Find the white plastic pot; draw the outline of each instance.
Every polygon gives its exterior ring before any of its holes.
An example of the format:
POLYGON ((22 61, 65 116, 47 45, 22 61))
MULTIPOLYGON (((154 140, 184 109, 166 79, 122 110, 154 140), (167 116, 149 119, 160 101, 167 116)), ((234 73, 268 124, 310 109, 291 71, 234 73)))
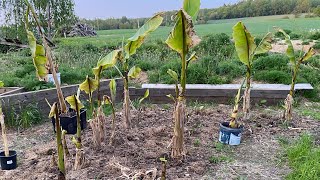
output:
MULTIPOLYGON (((48 74, 47 78, 48 76, 48 82, 51 83, 55 84, 53 77, 53 75, 52 74, 48 74)), ((57 75, 58 81, 60 85, 61 83, 60 73, 56 73, 57 75)))

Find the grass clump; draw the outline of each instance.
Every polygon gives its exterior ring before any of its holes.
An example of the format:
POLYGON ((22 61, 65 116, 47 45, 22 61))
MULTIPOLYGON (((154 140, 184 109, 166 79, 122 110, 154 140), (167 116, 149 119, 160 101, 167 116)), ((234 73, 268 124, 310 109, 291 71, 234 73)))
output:
POLYGON ((37 103, 30 103, 30 104, 22 106, 15 106, 10 108, 6 113, 7 114, 6 119, 7 117, 6 123, 8 127, 19 128, 28 128, 33 126, 34 125, 39 124, 44 121, 37 103))
POLYGON ((285 149, 285 156, 288 160, 289 165, 292 170, 292 172, 286 176, 286 179, 291 180, 313 180, 320 179, 320 149, 319 145, 315 145, 314 143, 314 139, 311 135, 305 134, 303 134, 299 139, 291 143, 287 144, 283 144, 283 145, 285 149))

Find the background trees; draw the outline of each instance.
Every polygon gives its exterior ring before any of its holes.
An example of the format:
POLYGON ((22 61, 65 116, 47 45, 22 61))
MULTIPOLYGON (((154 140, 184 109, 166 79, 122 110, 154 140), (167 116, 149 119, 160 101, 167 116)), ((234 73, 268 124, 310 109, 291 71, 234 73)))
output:
MULTIPOLYGON (((74 14, 74 0, 32 0, 31 3, 35 8, 35 10, 39 16, 40 25, 45 28, 49 38, 54 35, 57 31, 61 30, 66 27, 72 25, 75 21, 76 18, 74 14)), ((24 0, 2 0, 0 3, 0 11, 4 13, 0 14, 4 18, 5 22, 5 26, 1 28, 2 36, 9 38, 16 38, 22 41, 26 39, 26 36, 24 28, 25 11, 26 11, 24 0)))

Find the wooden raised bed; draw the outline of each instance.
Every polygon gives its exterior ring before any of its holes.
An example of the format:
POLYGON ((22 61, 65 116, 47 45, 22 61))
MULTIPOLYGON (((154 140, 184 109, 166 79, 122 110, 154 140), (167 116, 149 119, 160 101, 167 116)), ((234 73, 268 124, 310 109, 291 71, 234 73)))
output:
MULTIPOLYGON (((240 84, 228 84, 218 85, 196 84, 189 84, 185 87, 187 88, 186 94, 187 100, 194 100, 206 102, 223 103, 228 103, 232 102, 236 94, 240 84)), ((253 84, 251 92, 251 99, 253 103, 259 103, 263 100, 267 100, 264 104, 272 105, 270 104, 277 104, 285 99, 290 89, 290 85, 278 84, 253 84)), ((166 84, 143 84, 141 88, 130 88, 130 94, 132 99, 142 97, 148 88, 150 92, 149 100, 154 103, 165 103, 172 102, 166 95, 170 94, 175 95, 175 86, 166 84)), ((314 88, 309 84, 296 84, 295 89, 297 91, 306 91, 311 90, 314 88)))

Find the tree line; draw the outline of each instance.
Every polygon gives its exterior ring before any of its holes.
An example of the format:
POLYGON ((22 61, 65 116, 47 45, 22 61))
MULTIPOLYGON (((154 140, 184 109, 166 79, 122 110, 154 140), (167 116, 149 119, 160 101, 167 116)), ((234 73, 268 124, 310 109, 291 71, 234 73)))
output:
MULTIPOLYGON (((200 10, 197 22, 199 24, 204 24, 211 20, 225 19, 238 18, 248 17, 263 16, 276 15, 291 14, 308 13, 315 12, 315 14, 318 14, 320 6, 320 0, 242 0, 237 3, 233 4, 225 4, 221 7, 210 9, 202 9, 200 10)), ((81 19, 81 21, 92 26, 98 30, 121 29, 135 29, 144 24, 147 18, 130 19, 125 16, 121 18, 97 19, 91 20, 85 19, 81 19)), ((169 26, 173 25, 172 16, 175 15, 176 11, 166 11, 165 14, 165 18, 161 26, 169 26)))
MULTIPOLYGON (((39 17, 41 24, 45 29, 49 36, 60 35, 59 31, 64 31, 72 26, 75 22, 79 21, 87 24, 93 27, 97 30, 122 29, 135 29, 141 27, 147 20, 147 18, 141 18, 131 19, 124 16, 120 18, 96 19, 92 20, 86 19, 80 19, 75 16, 74 9, 75 4, 73 0, 29 0, 34 6, 39 17)), ((308 13, 312 12, 316 15, 320 15, 320 0, 243 0, 233 4, 225 4, 221 7, 210 9, 201 9, 197 21, 198 24, 204 24, 211 20, 225 19, 249 17, 274 15, 308 13)), ((0 0, 0 16, 5 19, 6 25, 1 27, 0 32, 0 37, 6 37, 20 39, 26 38, 24 28, 24 17, 26 9, 25 7, 24 0, 0 0)), ((176 11, 166 11, 164 16, 164 20, 161 25, 164 26, 172 26, 174 21, 171 19, 176 13, 176 11)))

